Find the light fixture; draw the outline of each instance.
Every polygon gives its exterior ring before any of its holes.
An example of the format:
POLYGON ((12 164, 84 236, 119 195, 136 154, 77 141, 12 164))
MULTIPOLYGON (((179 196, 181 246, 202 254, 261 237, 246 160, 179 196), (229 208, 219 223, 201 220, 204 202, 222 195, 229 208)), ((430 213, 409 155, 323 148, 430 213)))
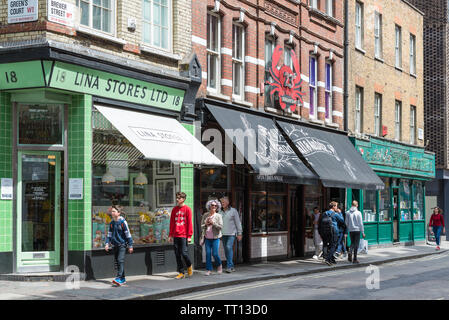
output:
POLYGON ((140 172, 136 178, 134 182, 135 185, 146 185, 148 184, 148 180, 146 176, 141 172, 143 171, 140 171, 140 172))
POLYGON ((106 172, 103 176, 102 179, 102 183, 108 184, 110 183, 114 183, 116 180, 114 174, 113 176, 109 169, 109 167, 106 172))

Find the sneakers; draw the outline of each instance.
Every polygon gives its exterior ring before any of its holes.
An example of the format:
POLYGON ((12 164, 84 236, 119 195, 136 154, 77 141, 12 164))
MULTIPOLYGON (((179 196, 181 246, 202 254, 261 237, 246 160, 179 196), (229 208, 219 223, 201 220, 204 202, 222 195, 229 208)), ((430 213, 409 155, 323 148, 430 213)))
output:
POLYGON ((325 260, 325 263, 329 266, 333 266, 332 262, 327 260, 325 260))
POLYGON ((221 265, 217 267, 217 273, 220 274, 222 273, 222 265, 221 265))
POLYGON ((440 248, 438 245, 436 248, 437 251, 441 249, 440 248))
POLYGON ((351 262, 352 262, 352 253, 348 253, 348 261, 351 262))
POLYGON ((188 266, 187 273, 190 278, 193 274, 193 268, 192 264, 189 268, 188 266))
POLYGON ((180 273, 174 278, 178 280, 180 279, 184 279, 185 277, 186 276, 182 273, 180 273))
POLYGON ((210 276, 211 275, 211 271, 209 270, 207 270, 204 275, 206 276, 210 276))
POLYGON ((126 280, 127 279, 123 278, 116 277, 113 281, 112 279, 112 284, 116 286, 120 286, 124 284, 126 284, 126 280))
POLYGON ((354 260, 353 263, 354 264, 359 264, 359 261, 358 260, 354 260))
POLYGON ((232 269, 230 268, 228 268, 224 271, 227 273, 232 273, 232 269))

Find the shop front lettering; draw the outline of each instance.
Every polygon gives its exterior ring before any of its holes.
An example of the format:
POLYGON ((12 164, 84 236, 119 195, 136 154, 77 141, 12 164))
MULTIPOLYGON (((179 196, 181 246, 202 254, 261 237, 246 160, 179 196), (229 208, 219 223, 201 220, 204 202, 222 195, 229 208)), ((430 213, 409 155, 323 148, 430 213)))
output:
POLYGON ((362 155, 365 160, 370 163, 380 164, 403 169, 406 169, 419 171, 432 172, 432 168, 431 161, 427 159, 414 157, 408 152, 395 149, 387 148, 379 148, 371 151, 367 150, 362 155))
POLYGON ((16 83, 18 80, 17 75, 15 71, 8 71, 10 72, 5 72, 5 77, 6 83, 16 83))
POLYGON ((308 156, 313 154, 319 152, 325 153, 334 157, 339 161, 341 161, 337 154, 333 146, 329 144, 324 141, 314 138, 308 137, 304 137, 298 139, 293 142, 304 156, 308 156))

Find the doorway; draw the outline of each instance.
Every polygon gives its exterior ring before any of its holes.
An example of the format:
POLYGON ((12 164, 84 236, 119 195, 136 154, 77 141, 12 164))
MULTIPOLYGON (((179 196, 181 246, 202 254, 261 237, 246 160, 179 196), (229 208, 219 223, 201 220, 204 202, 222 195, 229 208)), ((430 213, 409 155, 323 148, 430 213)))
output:
POLYGON ((400 211, 399 204, 399 189, 397 188, 393 188, 393 237, 393 242, 399 242, 399 209, 400 211))
POLYGON ((60 245, 61 237, 61 153, 50 151, 18 151, 17 214, 17 272, 38 272, 59 271, 61 258, 60 245))

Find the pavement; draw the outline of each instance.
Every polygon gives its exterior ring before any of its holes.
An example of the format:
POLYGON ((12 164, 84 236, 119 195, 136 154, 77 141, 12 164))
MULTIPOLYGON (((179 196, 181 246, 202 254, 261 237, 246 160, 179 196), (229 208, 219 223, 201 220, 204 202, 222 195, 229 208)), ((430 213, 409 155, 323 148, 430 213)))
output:
POLYGON ((0 281, 0 300, 152 300, 173 297, 178 295, 251 282, 305 275, 338 269, 357 268, 365 268, 370 265, 379 265, 393 261, 415 259, 431 255, 441 254, 449 251, 449 241, 443 240, 440 246, 442 250, 436 251, 434 243, 417 243, 412 246, 397 245, 387 247, 369 248, 368 254, 358 254, 359 264, 353 264, 345 259, 339 260, 336 266, 329 267, 320 260, 316 260, 312 258, 302 259, 291 259, 284 261, 269 261, 264 263, 250 264, 236 264, 236 272, 219 274, 215 272, 208 276, 204 276, 205 269, 195 270, 192 277, 179 280, 175 280, 176 273, 166 273, 147 276, 128 276, 126 285, 119 287, 111 287, 112 278, 87 281, 61 282, 55 281, 0 281))

